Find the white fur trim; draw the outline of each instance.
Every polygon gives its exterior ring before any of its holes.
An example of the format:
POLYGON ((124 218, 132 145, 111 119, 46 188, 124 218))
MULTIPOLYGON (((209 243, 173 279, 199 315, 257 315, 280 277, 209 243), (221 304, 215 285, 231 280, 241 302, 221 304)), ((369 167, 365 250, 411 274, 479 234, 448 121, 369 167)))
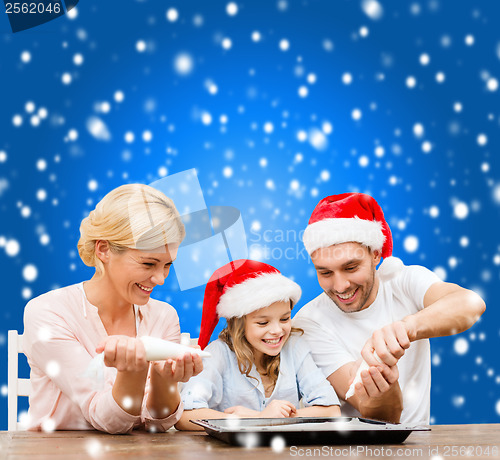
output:
POLYGON ((385 282, 390 280, 396 277, 402 271, 404 267, 404 263, 399 258, 391 256, 383 260, 382 264, 380 266, 377 271, 380 279, 385 282))
POLYGON ((355 217, 353 218, 335 218, 325 219, 311 224, 305 229, 303 237, 303 242, 307 251, 310 255, 317 249, 347 242, 359 242, 369 247, 374 250, 381 250, 385 240, 385 236, 382 231, 382 223, 375 221, 369 221, 355 217))
POLYGON ((230 288, 222 295, 217 306, 217 312, 220 317, 228 318, 235 317, 241 317, 252 312, 270 305, 275 302, 291 300, 295 306, 301 296, 301 289, 299 285, 293 281, 278 273, 265 274, 251 278, 230 288))

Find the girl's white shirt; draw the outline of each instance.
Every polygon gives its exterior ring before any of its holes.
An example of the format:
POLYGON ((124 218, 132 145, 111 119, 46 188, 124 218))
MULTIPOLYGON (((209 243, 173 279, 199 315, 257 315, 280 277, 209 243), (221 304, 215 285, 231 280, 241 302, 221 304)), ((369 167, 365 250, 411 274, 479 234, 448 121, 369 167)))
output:
POLYGON ((248 377, 240 372, 236 356, 222 340, 218 339, 209 344, 206 350, 212 354, 212 358, 203 361, 204 369, 198 376, 192 378, 184 387, 181 394, 185 410, 208 408, 223 412, 227 408, 238 405, 254 410, 261 411, 274 399, 289 401, 298 408, 301 398, 305 407, 316 405, 322 406, 339 405, 338 397, 320 369, 314 363, 307 344, 300 336, 293 334, 284 345, 280 355, 280 372, 274 389, 270 397, 266 397, 261 378, 254 365, 248 377))

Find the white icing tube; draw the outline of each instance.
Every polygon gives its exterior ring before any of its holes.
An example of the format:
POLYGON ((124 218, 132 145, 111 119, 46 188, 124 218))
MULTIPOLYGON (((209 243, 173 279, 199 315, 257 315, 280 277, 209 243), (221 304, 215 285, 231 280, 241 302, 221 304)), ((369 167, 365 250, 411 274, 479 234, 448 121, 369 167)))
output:
POLYGON ((198 355, 203 358, 211 357, 210 353, 204 351, 161 339, 147 336, 143 336, 139 338, 143 343, 145 348, 147 361, 157 361, 181 357, 186 353, 193 353, 198 355))
MULTIPOLYGON (((168 359, 181 357, 186 353, 194 353, 203 358, 211 357, 211 353, 157 338, 146 336, 141 338, 145 348, 147 361, 159 361, 168 359)), ((93 358, 83 375, 92 380, 96 390, 102 389, 104 382, 104 371, 105 367, 104 360, 104 353, 102 352, 93 358)))
MULTIPOLYGON (((355 377, 348 390, 345 396, 345 400, 346 400, 354 395, 355 391, 355 385, 362 382, 361 376, 361 372, 365 370, 367 371, 369 369, 370 365, 368 365, 364 359, 363 359, 356 373, 355 377)), ((383 363, 375 351, 374 353, 374 356, 382 365, 383 363)))

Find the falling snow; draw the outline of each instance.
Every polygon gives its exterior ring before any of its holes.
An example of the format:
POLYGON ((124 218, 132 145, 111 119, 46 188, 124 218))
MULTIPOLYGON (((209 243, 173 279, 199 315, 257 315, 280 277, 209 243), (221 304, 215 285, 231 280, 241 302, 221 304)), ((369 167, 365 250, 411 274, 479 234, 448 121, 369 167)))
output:
POLYGON ((107 141, 111 141, 111 134, 107 126, 103 120, 96 116, 92 116, 87 119, 86 126, 88 131, 96 140, 107 141))
POLYGON ((419 246, 419 241, 417 237, 412 235, 405 237, 405 239, 403 245, 405 250, 410 253, 416 252, 419 246))
MULTIPOLYGON (((395 255, 406 263, 427 266, 441 279, 484 294, 488 312, 469 332, 431 342, 433 373, 431 413, 439 423, 499 422, 498 373, 495 351, 500 339, 496 287, 500 278, 500 247, 497 236, 500 195, 498 148, 498 111, 500 43, 495 26, 499 10, 495 3, 453 5, 453 12, 438 1, 410 2, 404 6, 378 0, 357 0, 353 2, 225 1, 216 6, 199 1, 174 4, 138 1, 119 13, 137 26, 123 31, 108 20, 117 13, 105 2, 89 0, 60 19, 43 26, 59 44, 55 48, 33 39, 35 31, 6 39, 1 63, 10 71, 2 73, 5 125, 0 142, 0 250, 8 286, 13 286, 5 300, 11 306, 3 312, 5 327, 21 330, 25 302, 47 290, 88 278, 89 269, 80 262, 76 248, 81 220, 106 192, 126 182, 150 183, 193 167, 197 170, 206 206, 234 206, 240 213, 251 256, 272 263, 296 279, 303 288, 305 304, 319 287, 308 258, 272 259, 270 247, 251 240, 255 232, 292 230, 299 236, 317 202, 328 195, 352 191, 371 193, 381 203, 392 230, 395 255), (485 396, 481 406, 471 395, 474 391, 485 396), (25 85, 35 75, 37 85, 25 85)), ((183 330, 199 333, 199 292, 181 291, 174 273, 156 297, 177 307, 183 330)), ((87 455, 98 458, 103 452, 99 442, 86 444, 87 455)), ((300 238, 276 246, 302 248, 300 238)), ((285 446, 275 437, 273 450, 280 453, 285 446)), ((42 429, 53 431, 56 424, 49 418, 42 429)), ((57 362, 48 371, 57 373, 57 362)))
POLYGON ((167 20, 171 22, 175 22, 178 20, 179 16, 179 15, 178 11, 174 8, 171 8, 167 10, 166 14, 167 20))
POLYGON ((194 67, 194 63, 193 59, 191 55, 187 53, 179 53, 174 60, 174 68, 176 72, 180 75, 189 75, 193 71, 194 67))
POLYGON ((454 348, 455 352, 459 355, 463 355, 467 353, 469 346, 468 342, 465 338, 459 337, 461 338, 456 339, 454 343, 454 348))
POLYGON ((383 9, 381 4, 376 0, 363 0, 362 3, 362 9, 363 11, 370 19, 374 20, 378 20, 382 18, 383 14, 383 9))
POLYGON ((286 39, 282 39, 279 43, 279 48, 283 51, 288 51, 290 47, 290 44, 288 40, 286 39))
POLYGON ((469 206, 465 203, 460 201, 455 204, 453 209, 453 213, 456 218, 461 220, 467 218, 467 217, 469 213, 469 206))
POLYGON ((36 267, 34 265, 30 264, 24 267, 22 272, 23 276, 23 277, 27 282, 31 282, 35 281, 38 275, 38 271, 36 267))

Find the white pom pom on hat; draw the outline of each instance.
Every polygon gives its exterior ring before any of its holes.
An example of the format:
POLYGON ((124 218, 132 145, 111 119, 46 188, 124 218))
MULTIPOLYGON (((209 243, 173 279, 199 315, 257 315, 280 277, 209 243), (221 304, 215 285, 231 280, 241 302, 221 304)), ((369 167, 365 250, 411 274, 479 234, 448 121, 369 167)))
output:
POLYGON ((394 278, 401 272, 404 267, 404 264, 401 259, 391 256, 383 260, 377 271, 379 278, 383 281, 388 281, 394 278))

